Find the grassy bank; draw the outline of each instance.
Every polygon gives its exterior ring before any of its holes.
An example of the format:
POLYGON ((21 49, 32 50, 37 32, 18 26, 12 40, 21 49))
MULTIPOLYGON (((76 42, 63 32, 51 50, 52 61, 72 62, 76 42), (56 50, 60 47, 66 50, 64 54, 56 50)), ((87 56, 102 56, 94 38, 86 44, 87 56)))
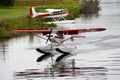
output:
MULTIPOLYGON (((48 29, 46 28, 53 26, 51 27, 55 26, 54 27, 57 25, 51 24, 51 25, 43 23, 44 21, 48 21, 51 19, 45 19, 31 18, 29 15, 29 7, 12 7, 8 8, 4 7, 0 7, 0 39, 5 38, 9 38, 13 36, 14 36, 11 32, 11 30, 16 29, 48 29)), ((74 19, 80 15, 80 12, 81 8, 79 4, 70 4, 66 5, 62 4, 58 6, 56 5, 51 5, 37 6, 35 7, 36 11, 38 11, 42 9, 51 8, 66 8, 70 10, 70 14, 65 18, 68 19, 74 19)))
POLYGON ((19 17, 29 15, 29 8, 27 7, 0 7, 0 20, 10 19, 19 17))
POLYGON ((12 30, 17 29, 48 29, 50 27, 56 27, 56 25, 54 24, 47 24, 43 23, 43 20, 41 19, 36 18, 32 18, 28 15, 29 16, 24 16, 16 18, 11 19, 7 19, 3 21, 1 19, 0 24, 0 39, 6 38, 10 38, 14 36, 11 32, 12 30))

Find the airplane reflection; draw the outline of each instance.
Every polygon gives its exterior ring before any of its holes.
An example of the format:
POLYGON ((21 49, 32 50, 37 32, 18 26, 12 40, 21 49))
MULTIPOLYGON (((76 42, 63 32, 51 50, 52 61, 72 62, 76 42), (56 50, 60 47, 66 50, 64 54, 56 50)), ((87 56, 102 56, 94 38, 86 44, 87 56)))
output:
POLYGON ((25 71, 21 72, 15 72, 14 75, 15 80, 20 79, 25 79, 29 80, 27 79, 42 78, 54 78, 58 77, 56 78, 63 77, 68 77, 66 78, 73 77, 71 78, 80 77, 85 78, 85 80, 94 80, 92 79, 99 80, 107 80, 106 76, 107 70, 107 68, 103 67, 76 67, 75 63, 75 59, 72 59, 72 60, 65 62, 62 63, 62 64, 55 66, 57 65, 55 65, 51 67, 45 68, 44 70, 36 69, 26 69, 25 71))

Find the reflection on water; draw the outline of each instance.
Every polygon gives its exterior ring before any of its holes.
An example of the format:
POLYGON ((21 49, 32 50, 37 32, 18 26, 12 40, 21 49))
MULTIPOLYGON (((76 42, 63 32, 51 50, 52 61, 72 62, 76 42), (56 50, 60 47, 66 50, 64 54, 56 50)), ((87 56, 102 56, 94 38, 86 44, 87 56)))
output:
POLYGON ((7 58, 7 44, 5 42, 1 42, 0 45, 0 61, 1 61, 5 62, 7 58))
POLYGON ((95 13, 87 13, 83 15, 80 16, 85 18, 82 18, 85 20, 89 20, 90 18, 90 20, 95 17, 95 18, 99 17, 99 12, 95 13))
POLYGON ((75 79, 75 77, 84 78, 86 79, 84 80, 107 80, 107 75, 106 77, 107 69, 103 67, 76 67, 75 63, 75 59, 73 59, 73 60, 61 63, 60 65, 53 66, 49 68, 49 67, 43 69, 45 70, 35 69, 26 69, 25 71, 21 72, 15 72, 14 77, 15 80, 20 79, 29 79, 33 78, 31 79, 38 78, 47 78, 47 79, 51 78, 55 77, 53 78, 60 77, 67 77, 65 78, 71 77, 75 79), (54 69, 51 69, 52 68, 54 69))

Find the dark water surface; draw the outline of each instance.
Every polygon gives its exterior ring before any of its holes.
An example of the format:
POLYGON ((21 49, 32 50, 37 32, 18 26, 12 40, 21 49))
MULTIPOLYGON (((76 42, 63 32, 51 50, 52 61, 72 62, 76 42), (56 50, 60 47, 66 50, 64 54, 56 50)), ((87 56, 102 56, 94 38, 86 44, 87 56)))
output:
POLYGON ((73 52, 78 54, 74 56, 67 59, 66 62, 67 63, 73 59, 75 59, 76 64, 73 66, 71 62, 72 67, 78 67, 74 69, 76 70, 72 70, 66 73, 62 73, 63 75, 60 74, 60 71, 56 72, 54 76, 57 76, 53 78, 50 77, 51 74, 49 70, 48 70, 47 74, 42 74, 39 72, 45 72, 51 65, 51 59, 48 59, 40 63, 37 63, 36 60, 41 54, 37 53, 34 49, 28 49, 30 48, 40 46, 44 46, 45 41, 40 39, 36 37, 32 40, 29 36, 25 36, 21 38, 12 39, 8 41, 4 42, 0 42, 0 80, 42 80, 40 79, 53 80, 53 79, 60 80, 68 79, 77 80, 119 80, 120 78, 120 1, 118 0, 101 0, 100 7, 101 7, 101 11, 99 13, 90 15, 83 15, 79 18, 76 19, 76 23, 72 24, 62 25, 63 26, 71 28, 75 27, 77 28, 102 27, 107 28, 107 30, 103 32, 89 33, 85 33, 80 35, 84 35, 87 37, 84 39, 75 39, 75 40, 74 44, 69 42, 65 43, 66 44, 70 46, 76 46, 77 48, 75 52, 73 52), (46 78, 43 76, 47 75, 48 77, 46 78), (65 77, 60 77, 60 76, 64 76, 65 77), (69 76, 65 76, 65 75, 67 75, 69 76))

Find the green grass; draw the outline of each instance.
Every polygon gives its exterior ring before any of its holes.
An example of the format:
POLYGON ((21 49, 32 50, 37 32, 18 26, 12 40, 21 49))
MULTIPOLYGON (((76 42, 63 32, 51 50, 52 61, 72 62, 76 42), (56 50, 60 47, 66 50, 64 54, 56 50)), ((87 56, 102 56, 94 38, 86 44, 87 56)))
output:
POLYGON ((3 19, 10 19, 18 17, 20 17, 24 16, 29 15, 29 8, 27 7, 0 7, 0 20, 3 19))
POLYGON ((64 4, 62 5, 71 4, 76 4, 80 1, 78 0, 15 0, 15 5, 20 6, 36 6, 49 5, 57 5, 64 4))

